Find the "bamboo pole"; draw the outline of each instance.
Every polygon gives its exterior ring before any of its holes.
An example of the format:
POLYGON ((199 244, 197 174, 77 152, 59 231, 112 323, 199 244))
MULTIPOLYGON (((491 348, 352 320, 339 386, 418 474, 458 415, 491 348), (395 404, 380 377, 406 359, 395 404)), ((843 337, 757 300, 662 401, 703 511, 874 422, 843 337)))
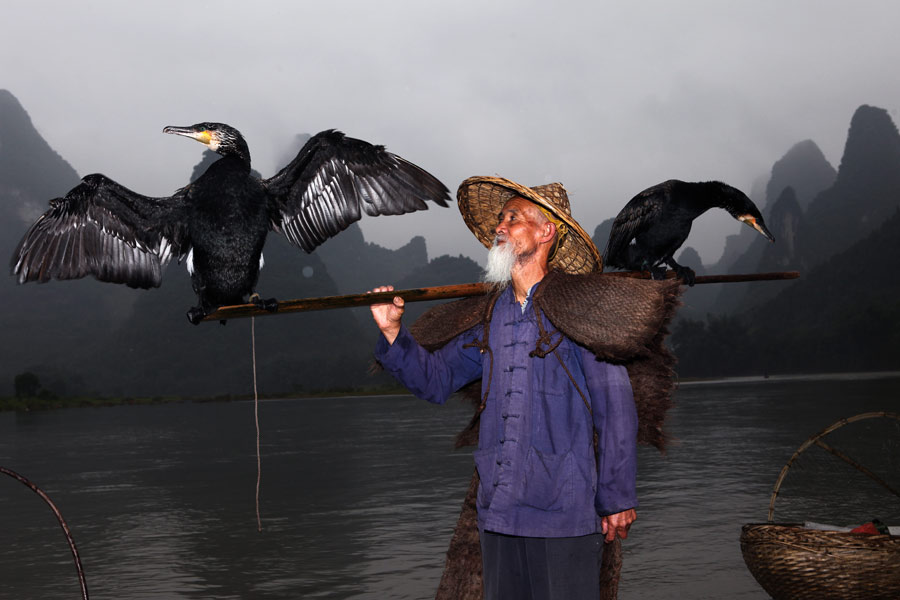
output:
MULTIPOLYGON (((413 302, 459 298, 486 294, 490 288, 488 284, 480 283, 461 284, 416 288, 375 293, 366 293, 288 300, 278 302, 278 312, 266 311, 253 304, 246 304, 221 307, 216 311, 206 316, 203 321, 217 321, 246 317, 366 306, 378 303, 391 302, 394 297, 399 296, 407 302, 413 302)), ((694 284, 724 283, 796 279, 800 276, 798 271, 764 273, 698 276, 694 284)), ((650 275, 646 272, 623 271, 606 273, 610 276, 627 277, 643 279, 649 279, 650 275)), ((675 278, 674 271, 667 271, 667 279, 675 278)))
POLYGON ((88 593, 84 571, 80 557, 70 530, 60 511, 46 493, 34 483, 25 477, 10 469, 0 466, 0 473, 7 475, 17 480, 28 487, 42 499, 49 507, 56 517, 63 531, 72 554, 77 572, 81 593, 83 600, 88 600, 88 593))

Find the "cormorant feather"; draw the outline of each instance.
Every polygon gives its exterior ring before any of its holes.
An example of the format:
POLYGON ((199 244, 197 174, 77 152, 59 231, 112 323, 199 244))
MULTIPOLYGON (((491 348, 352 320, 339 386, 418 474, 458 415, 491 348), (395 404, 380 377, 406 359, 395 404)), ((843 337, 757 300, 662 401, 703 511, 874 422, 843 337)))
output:
POLYGON ((656 278, 664 277, 665 267, 658 268, 664 262, 690 285, 694 282, 694 271, 676 263, 673 256, 686 240, 694 220, 711 208, 722 208, 738 220, 752 227, 774 243, 774 238, 766 226, 760 212, 752 201, 741 191, 729 185, 719 182, 685 182, 677 180, 669 180, 644 190, 631 199, 615 218, 603 258, 605 266, 634 270, 647 270, 656 278))
POLYGON ((194 324, 222 305, 243 303, 255 291, 261 260, 262 249, 269 230, 277 231, 307 253, 366 215, 395 215, 426 209, 428 201, 447 207, 450 192, 442 183, 421 168, 379 147, 330 129, 311 137, 291 162, 272 178, 262 180, 251 173, 249 148, 238 130, 225 124, 206 122, 187 127, 166 127, 163 132, 195 138, 222 156, 200 178, 169 196, 157 198, 140 195, 101 174, 88 175, 63 198, 52 199, 50 207, 27 231, 11 259, 11 270, 20 283, 79 278, 91 275, 102 281, 121 283, 137 288, 159 287, 162 271, 172 257, 190 258, 192 283, 200 304, 187 313, 194 324))

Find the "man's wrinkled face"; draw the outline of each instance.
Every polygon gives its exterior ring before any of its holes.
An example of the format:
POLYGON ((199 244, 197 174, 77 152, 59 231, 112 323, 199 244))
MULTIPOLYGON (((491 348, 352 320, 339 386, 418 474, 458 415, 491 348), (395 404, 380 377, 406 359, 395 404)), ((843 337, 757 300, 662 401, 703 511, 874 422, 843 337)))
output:
POLYGON ((510 244, 519 261, 523 261, 531 257, 537 250, 541 233, 541 226, 546 219, 542 219, 539 211, 531 202, 519 197, 512 197, 504 206, 498 216, 498 224, 495 229, 497 245, 502 246, 506 244, 510 244))
POLYGON ((509 282, 516 264, 523 264, 536 253, 540 237, 543 217, 530 201, 520 198, 512 198, 504 206, 498 216, 498 223, 495 229, 496 236, 493 245, 489 251, 485 270, 484 281, 503 286, 509 282))

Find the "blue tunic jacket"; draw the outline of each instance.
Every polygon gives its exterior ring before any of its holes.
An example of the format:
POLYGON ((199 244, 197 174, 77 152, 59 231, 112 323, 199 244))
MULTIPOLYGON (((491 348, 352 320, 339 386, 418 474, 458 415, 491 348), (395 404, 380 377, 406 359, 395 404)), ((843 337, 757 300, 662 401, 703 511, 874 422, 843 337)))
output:
MULTIPOLYGON (((466 345, 484 336, 482 325, 470 329, 433 353, 421 347, 404 326, 392 346, 382 337, 376 346, 376 357, 382 365, 418 397, 441 405, 457 389, 482 376, 482 396, 488 392, 486 406, 480 418, 479 448, 473 453, 480 479, 477 503, 479 529, 505 534, 540 537, 580 536, 600 531, 600 517, 638 506, 635 489, 637 418, 628 374, 625 367, 598 361, 591 352, 565 337, 554 352, 543 358, 529 356, 540 336, 534 309, 522 310, 509 287, 496 302, 490 327, 490 353, 466 345), (599 460, 594 461, 593 429, 598 431, 599 460), (591 404, 590 413, 572 378, 591 404)), ((542 313, 544 331, 555 331, 542 313)))

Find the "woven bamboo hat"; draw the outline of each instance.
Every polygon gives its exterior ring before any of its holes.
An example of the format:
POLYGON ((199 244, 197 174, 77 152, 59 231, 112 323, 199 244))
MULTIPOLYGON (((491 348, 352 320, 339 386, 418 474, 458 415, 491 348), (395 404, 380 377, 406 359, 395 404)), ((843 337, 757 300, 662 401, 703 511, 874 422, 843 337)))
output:
POLYGON ((507 201, 513 197, 522 197, 536 204, 562 223, 557 229, 562 237, 555 253, 549 262, 549 266, 571 274, 583 274, 602 270, 602 260, 596 247, 590 237, 572 217, 566 190, 559 182, 530 188, 501 177, 478 176, 466 179, 459 187, 457 195, 459 209, 466 224, 484 246, 490 248, 494 239, 498 215, 507 201))

